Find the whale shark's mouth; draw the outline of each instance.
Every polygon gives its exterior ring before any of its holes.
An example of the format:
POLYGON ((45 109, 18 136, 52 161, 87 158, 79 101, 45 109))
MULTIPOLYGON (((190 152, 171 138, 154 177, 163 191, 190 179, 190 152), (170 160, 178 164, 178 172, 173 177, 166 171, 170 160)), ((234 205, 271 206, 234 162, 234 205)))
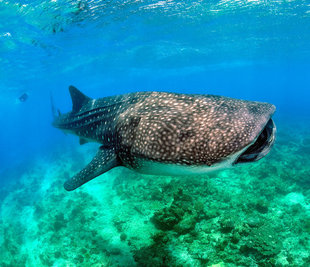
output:
POLYGON ((251 162, 256 161, 262 158, 268 154, 272 147, 275 141, 276 127, 272 119, 269 119, 269 120, 264 128, 260 134, 256 139, 254 143, 247 148, 244 153, 241 154, 235 162, 235 164, 240 163, 251 162))

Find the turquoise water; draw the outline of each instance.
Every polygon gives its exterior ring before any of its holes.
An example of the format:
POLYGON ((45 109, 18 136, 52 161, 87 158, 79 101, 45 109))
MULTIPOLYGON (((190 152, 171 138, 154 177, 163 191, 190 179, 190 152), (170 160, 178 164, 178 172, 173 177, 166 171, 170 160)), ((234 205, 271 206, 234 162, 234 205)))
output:
POLYGON ((310 102, 310 7, 308 1, 249 1, 56 1, 0 1, 0 148, 0 266, 310 266, 310 102), (69 193, 63 189, 63 182, 84 167, 97 151, 98 144, 79 145, 78 138, 72 135, 66 135, 51 126, 52 118, 50 99, 52 93, 56 106, 63 112, 71 111, 71 102, 67 87, 72 84, 93 98, 138 91, 164 91, 223 95, 242 99, 270 102, 278 107, 274 119, 278 129, 276 144, 269 154, 260 161, 196 177, 164 177, 141 175, 119 166, 75 191, 69 193), (25 93, 29 96, 23 103, 18 98, 25 93))

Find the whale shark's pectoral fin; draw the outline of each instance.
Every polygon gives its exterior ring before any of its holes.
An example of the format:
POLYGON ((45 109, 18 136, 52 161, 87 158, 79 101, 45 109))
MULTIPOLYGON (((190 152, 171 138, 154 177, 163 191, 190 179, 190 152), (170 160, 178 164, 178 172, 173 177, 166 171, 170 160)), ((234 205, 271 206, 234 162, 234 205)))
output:
POLYGON ((64 183, 64 188, 68 191, 74 190, 82 185, 87 182, 102 174, 115 167, 121 165, 113 147, 108 149, 101 147, 100 148, 96 155, 88 165, 76 175, 69 179, 64 183))

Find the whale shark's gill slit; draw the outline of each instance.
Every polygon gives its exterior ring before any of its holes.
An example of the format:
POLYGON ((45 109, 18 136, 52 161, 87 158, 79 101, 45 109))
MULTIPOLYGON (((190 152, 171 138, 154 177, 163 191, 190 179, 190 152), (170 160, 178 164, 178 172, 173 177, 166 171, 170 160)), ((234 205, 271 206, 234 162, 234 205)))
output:
POLYGON ((70 129, 73 125, 74 130, 84 126, 85 127, 91 126, 95 127, 96 125, 101 123, 101 124, 105 122, 105 125, 110 125, 113 121, 117 112, 112 112, 107 110, 103 110, 100 112, 96 112, 91 114, 87 114, 83 116, 77 113, 78 114, 72 114, 70 120, 70 126, 69 124, 70 129))
MULTIPOLYGON (((111 109, 116 106, 119 106, 123 104, 123 102, 119 103, 118 103, 111 105, 107 105, 95 108, 85 111, 81 111, 75 114, 75 115, 82 116, 94 114, 98 112, 104 112, 106 110, 111 109)), ((117 110, 115 107, 114 110, 117 110)))

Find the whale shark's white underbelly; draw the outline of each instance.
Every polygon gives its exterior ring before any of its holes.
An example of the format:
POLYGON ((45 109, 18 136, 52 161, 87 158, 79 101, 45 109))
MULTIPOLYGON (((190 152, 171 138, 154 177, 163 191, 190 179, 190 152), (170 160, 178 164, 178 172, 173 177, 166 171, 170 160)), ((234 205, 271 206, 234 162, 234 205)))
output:
POLYGON ((248 146, 222 161, 211 166, 205 165, 190 165, 182 164, 164 163, 146 159, 140 158, 135 159, 136 163, 139 168, 135 168, 135 171, 145 174, 156 175, 178 176, 185 175, 197 175, 204 174, 226 168, 232 167, 233 164, 237 159, 248 147, 248 146))

